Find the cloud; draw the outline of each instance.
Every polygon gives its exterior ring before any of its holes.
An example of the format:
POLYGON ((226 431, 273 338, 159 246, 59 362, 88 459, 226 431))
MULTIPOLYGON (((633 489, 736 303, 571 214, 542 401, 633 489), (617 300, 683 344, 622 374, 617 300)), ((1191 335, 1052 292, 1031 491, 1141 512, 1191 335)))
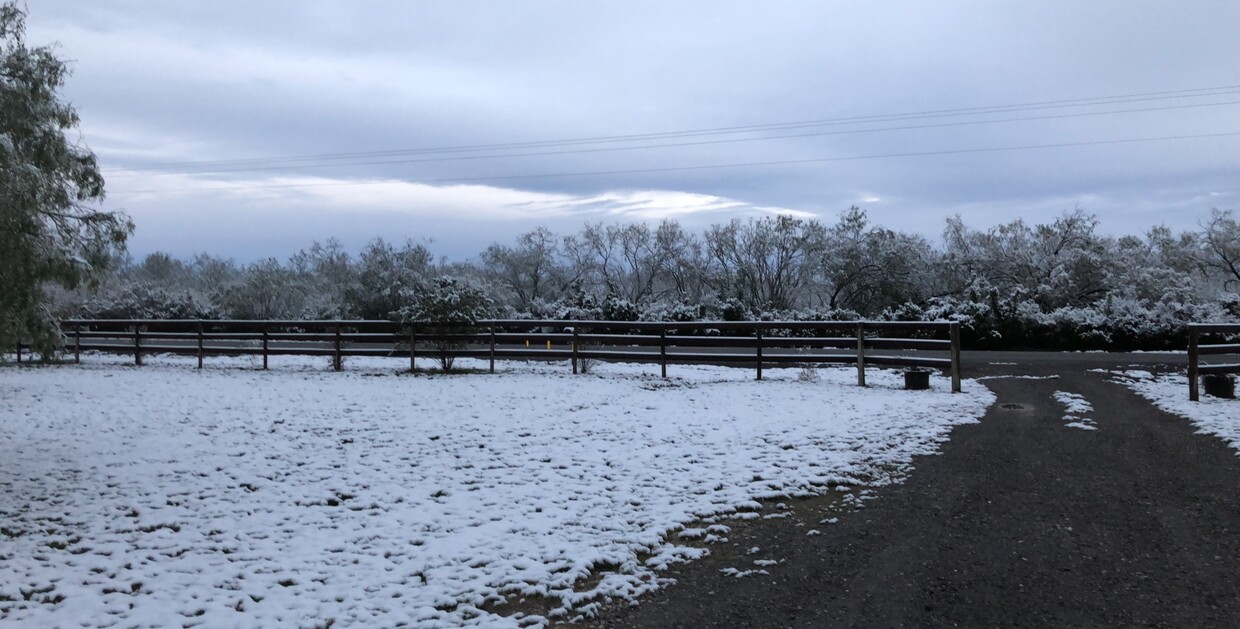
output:
MULTIPOLYGON (((497 156, 540 151, 481 151, 484 159, 349 165, 328 159, 220 175, 173 175, 167 163, 478 145, 673 132, 658 143, 677 144, 674 132, 1144 93, 1233 84, 1240 43, 1230 32, 1240 19, 1238 3, 1143 4, 1121 12, 1109 5, 1060 0, 1021 4, 956 1, 896 4, 792 2, 511 3, 478 1, 442 3, 303 1, 172 3, 42 0, 30 8, 30 42, 61 41, 60 53, 76 62, 64 92, 81 113, 83 134, 108 168, 111 204, 129 209, 138 221, 137 247, 221 247, 249 257, 286 251, 297 238, 394 234, 435 235, 447 255, 469 255, 483 239, 507 240, 529 225, 547 222, 568 230, 586 220, 658 220, 669 216, 693 224, 775 213, 828 218, 851 205, 862 205, 883 226, 937 235, 945 217, 959 212, 984 223, 1045 216, 1076 206, 1098 213, 1105 228, 1138 230, 1160 222, 1190 225, 1212 206, 1229 203, 1237 172, 1237 137, 1162 142, 692 170, 693 166, 831 158, 1240 131, 1240 93, 1217 99, 1176 99, 1163 104, 1214 103, 1209 107, 882 131, 873 122, 828 127, 863 132, 605 152, 497 156)), ((1107 110, 1095 107, 1025 112, 1047 114, 1107 110)), ((951 116, 917 122, 955 122, 951 116)))
POLYGON ((362 180, 279 176, 261 179, 214 180, 203 176, 129 171, 124 187, 111 190, 109 206, 129 212, 139 227, 133 247, 137 253, 166 249, 180 256, 204 251, 245 258, 255 256, 245 250, 262 242, 262 234, 279 235, 257 255, 287 255, 315 240, 335 236, 357 243, 379 236, 394 240, 429 238, 441 241, 440 253, 456 260, 475 254, 493 240, 508 241, 518 233, 543 225, 572 231, 587 223, 676 220, 692 228, 737 218, 776 214, 815 219, 814 213, 788 208, 754 204, 718 196, 667 190, 624 190, 585 195, 551 193, 484 185, 439 185, 393 180, 362 180))

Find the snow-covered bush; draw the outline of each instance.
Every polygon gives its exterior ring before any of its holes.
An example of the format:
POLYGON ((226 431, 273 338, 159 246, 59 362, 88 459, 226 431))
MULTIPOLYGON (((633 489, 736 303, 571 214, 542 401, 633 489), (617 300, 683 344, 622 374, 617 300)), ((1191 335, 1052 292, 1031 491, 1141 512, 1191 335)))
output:
POLYGON ((685 303, 665 303, 661 302, 647 306, 640 315, 640 320, 645 321, 672 322, 689 322, 703 320, 706 309, 704 306, 685 303))
POLYGON ((78 313, 82 318, 107 319, 207 319, 219 318, 219 314, 207 300, 189 291, 169 291, 159 287, 133 286, 113 294, 101 295, 79 306, 78 313))
POLYGON ((552 318, 563 320, 599 320, 603 318, 602 309, 593 296, 581 290, 580 286, 573 286, 558 300, 549 306, 549 310, 552 314, 552 318))
POLYGON ((609 295, 604 301, 601 307, 601 314, 603 319, 609 321, 636 321, 640 318, 640 313, 636 305, 626 299, 613 295, 609 295))
MULTIPOLYGON (((491 317, 494 311, 494 303, 480 287, 455 277, 442 276, 435 279, 424 288, 416 292, 412 303, 401 308, 394 313, 394 318, 401 323, 414 327, 419 333, 450 336, 470 334, 476 330, 476 322, 491 317)), ((452 351, 464 347, 465 343, 457 339, 448 338, 425 341, 425 347, 431 351, 444 371, 450 371, 454 365, 452 351)))

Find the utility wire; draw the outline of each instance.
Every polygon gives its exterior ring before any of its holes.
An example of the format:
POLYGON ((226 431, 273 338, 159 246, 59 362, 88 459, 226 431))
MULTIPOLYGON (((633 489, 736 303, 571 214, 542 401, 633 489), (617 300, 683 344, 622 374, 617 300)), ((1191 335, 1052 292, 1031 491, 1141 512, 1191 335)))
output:
MULTIPOLYGON (((741 143, 838 135, 849 135, 881 132, 945 128, 1029 121, 1066 119, 1130 113, 1176 110, 1233 105, 1240 104, 1240 100, 1231 101, 1103 111, 985 120, 947 122, 889 127, 837 130, 743 138, 730 138, 684 142, 608 147, 588 148, 518 153, 399 159, 337 163, 304 164, 295 167, 299 169, 448 162, 596 153, 741 143)), ((183 172, 176 174, 212 174, 285 170, 293 167, 284 165, 228 168, 183 172)), ((116 177, 149 176, 151 172, 135 169, 109 175, 116 177)))
MULTIPOLYGON (((1114 145, 1147 142, 1172 141, 1240 136, 1240 131, 1201 134, 1071 142, 976 148, 828 157, 721 164, 615 170, 590 171, 434 179, 414 182, 392 179, 337 182, 286 184, 233 185, 204 188, 202 192, 237 190, 307 188, 384 184, 397 183, 448 184, 594 176, 605 176, 697 171, 734 168, 742 168, 900 158, 970 154, 1092 146, 1114 145)), ((140 190, 120 191, 119 194, 144 194, 164 192, 184 192, 182 188, 165 188, 140 190)))
POLYGON ((802 121, 623 135, 600 136, 568 139, 391 150, 276 157, 155 163, 143 170, 190 169, 202 167, 257 166, 333 160, 344 160, 431 154, 446 154, 468 152, 515 150, 599 144, 784 130, 813 127, 967 116, 1117 104, 1240 94, 1240 85, 1141 93, 1102 97, 1045 101, 1019 104, 934 110, 893 114, 833 118, 802 121))

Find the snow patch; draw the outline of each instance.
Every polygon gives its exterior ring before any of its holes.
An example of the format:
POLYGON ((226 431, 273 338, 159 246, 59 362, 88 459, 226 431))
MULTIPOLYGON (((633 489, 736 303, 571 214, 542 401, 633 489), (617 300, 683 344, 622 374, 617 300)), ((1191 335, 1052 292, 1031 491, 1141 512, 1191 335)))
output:
POLYGON ((1202 394, 1198 402, 1188 401, 1188 376, 1183 373, 1171 373, 1155 374, 1142 370, 1110 371, 1114 381, 1124 385, 1148 400, 1161 410, 1187 419, 1192 422, 1199 432, 1218 436, 1240 454, 1240 400, 1218 398, 1202 394))
POLYGON ((1097 427, 1093 420, 1084 416, 1094 410, 1091 403, 1082 395, 1063 391, 1056 391, 1053 395, 1054 399, 1064 406, 1066 410, 1064 418, 1066 427, 1095 431, 1097 427))
MULTIPOLYGON (((0 616, 16 626, 61 626, 108 622, 118 625, 291 626, 333 621, 340 625, 433 627, 452 626, 520 627, 590 615, 603 598, 632 600, 667 583, 658 571, 709 552, 679 542, 685 526, 715 516, 755 517, 763 499, 824 493, 836 485, 882 484, 917 455, 932 454, 954 426, 978 421, 995 397, 982 385, 951 395, 946 382, 932 391, 903 391, 900 371, 871 370, 869 388, 854 387, 855 370, 823 368, 818 383, 798 382, 796 369, 770 369, 761 383, 746 369, 679 367, 670 387, 642 365, 598 364, 590 376, 571 376, 563 364, 502 363, 501 374, 409 376, 406 359, 351 358, 338 374, 323 359, 273 356, 268 372, 255 357, 211 358, 204 370, 193 370, 194 358, 149 356, 145 367, 128 366, 124 357, 87 355, 80 366, 0 368, 0 524, 0 616), (552 602, 548 612, 502 616, 488 610, 519 598, 552 602)), ((702 534, 724 540, 725 525, 709 525, 702 534)), ((485 367, 485 362, 462 361, 461 368, 485 367)), ((736 577, 766 572, 737 569, 736 577)))

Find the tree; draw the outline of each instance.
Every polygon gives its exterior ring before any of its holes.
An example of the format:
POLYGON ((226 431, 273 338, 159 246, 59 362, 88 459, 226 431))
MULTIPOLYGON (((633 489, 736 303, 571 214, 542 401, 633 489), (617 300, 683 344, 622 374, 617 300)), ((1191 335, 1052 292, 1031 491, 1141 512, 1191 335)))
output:
POLYGON ((433 256, 425 245, 408 241, 399 250, 380 238, 376 238, 365 247, 358 259, 355 284, 347 290, 345 296, 351 311, 362 318, 384 319, 411 301, 416 293, 422 290, 433 267, 433 256))
MULTIPOLYGON (((494 312, 494 304, 482 289, 458 278, 442 275, 414 293, 411 303, 393 312, 392 317, 404 325, 413 327, 416 331, 448 336, 463 335, 473 332, 477 321, 492 316, 494 312)), ((441 339, 424 343, 431 350, 444 371, 451 371, 454 364, 453 350, 465 347, 462 341, 450 339, 441 339)))
POLYGON ((820 278, 824 286, 821 304, 833 310, 845 309, 874 315, 885 307, 910 301, 919 302, 926 296, 932 249, 923 237, 893 231, 871 225, 864 210, 854 206, 842 214, 838 223, 826 230, 824 242, 820 248, 820 278))
POLYGON ((1080 307, 1088 305, 1103 297, 1109 289, 1107 285, 1110 242, 1096 234, 1097 218, 1077 209, 1063 214, 1050 224, 1041 224, 1031 227, 1020 219, 981 232, 968 229, 959 218, 949 219, 944 235, 947 245, 944 263, 956 270, 960 280, 956 284, 962 288, 981 278, 1005 295, 1031 300, 1045 312, 1067 306, 1080 307))
POLYGON ((123 214, 102 211, 97 207, 104 197, 104 182, 92 151, 67 139, 66 132, 78 126, 79 119, 74 108, 60 100, 58 93, 68 75, 68 68, 51 47, 27 47, 25 40, 25 12, 13 2, 0 3, 0 350, 13 348, 18 342, 29 341, 47 357, 59 343, 59 332, 50 309, 48 286, 56 283, 67 288, 97 284, 110 263, 123 248, 133 226, 123 214))
POLYGON ((626 300, 634 304, 645 304, 654 297, 656 279, 666 270, 669 252, 660 248, 654 231, 644 223, 605 226, 600 223, 586 226, 580 234, 565 239, 566 254, 571 262, 575 278, 584 284, 602 289, 600 296, 604 298, 613 297, 626 300))
POLYGON ((1230 288, 1240 285, 1240 223, 1232 215, 1232 211, 1223 211, 1213 209, 1210 221, 1203 226, 1202 237, 1205 264, 1221 276, 1225 287, 1230 288))
POLYGON ((551 231, 541 227, 520 236, 515 247, 509 247, 494 243, 480 255, 486 275, 512 293, 513 301, 512 306, 519 312, 529 312, 537 303, 558 298, 563 273, 559 261, 557 238, 551 231))
POLYGON ((795 306, 812 275, 811 260, 823 238, 821 225, 813 221, 806 222, 784 215, 750 219, 746 224, 736 219, 727 224, 712 226, 705 235, 706 247, 714 267, 713 280, 721 296, 738 298, 751 308, 787 309, 795 306))

